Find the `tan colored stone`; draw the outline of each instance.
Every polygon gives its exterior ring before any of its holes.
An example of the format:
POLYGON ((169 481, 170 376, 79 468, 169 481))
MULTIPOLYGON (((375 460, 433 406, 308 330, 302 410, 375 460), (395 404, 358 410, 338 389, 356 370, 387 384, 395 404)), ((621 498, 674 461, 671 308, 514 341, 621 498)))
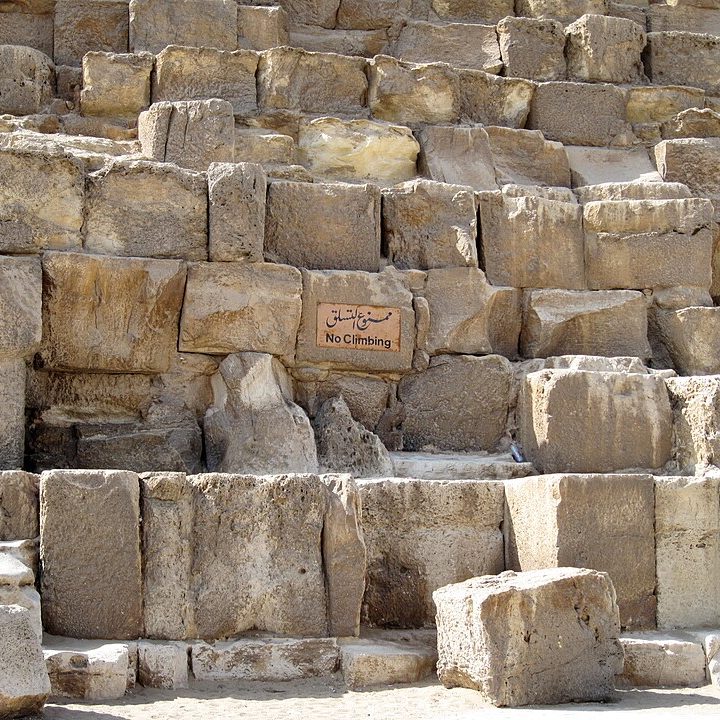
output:
POLYGON ((289 44, 288 27, 288 16, 284 9, 278 6, 262 7, 239 5, 237 9, 238 17, 238 47, 260 51, 289 44))
POLYGON ((39 347, 42 336, 42 270, 39 259, 34 257, 20 257, 0 256, 0 358, 25 357, 31 356, 39 347))
POLYGON ((607 0, 519 0, 516 13, 521 16, 526 16, 544 19, 548 18, 558 20, 566 25, 586 14, 606 15, 608 7, 607 0))
MULTIPOLYGON (((33 48, 52 58, 53 53, 54 15, 52 11, 54 3, 50 4, 50 11, 42 14, 34 14, 19 12, 4 12, 0 26, 0 45, 14 44, 33 48)), ((14 3, 10 0, 11 8, 14 3)))
POLYGON ((5 541, 22 540, 39 537, 38 482, 38 476, 18 470, 9 471, 0 471, 0 519, 0 540, 5 541))
POLYGON ((671 85, 666 87, 658 86, 641 86, 628 88, 627 119, 631 124, 642 123, 659 123, 670 119, 680 112, 692 108, 703 108, 705 91, 696 88, 671 85))
POLYGON ((658 200, 691 198, 692 194, 687 186, 680 183, 664 182, 651 183, 633 182, 621 182, 617 183, 610 182, 576 187, 574 191, 580 203, 584 204, 595 201, 644 200, 658 200))
POLYGON ((25 377, 26 371, 24 359, 7 359, 0 361, 0 470, 16 470, 24 467, 25 409, 25 377))
POLYGON ((31 568, 13 556, 3 553, 0 557, 0 606, 19 606, 29 611, 31 626, 37 638, 42 641, 43 632, 41 616, 41 598, 35 587, 35 577, 31 568))
POLYGON ((386 52, 390 41, 388 29, 358 30, 326 29, 315 25, 297 24, 292 24, 289 33, 289 46, 294 47, 300 47, 310 52, 331 53, 347 56, 366 57, 372 57, 377 54, 386 52))
POLYGON ((720 92, 720 70, 718 70, 720 57, 720 38, 709 35, 702 35, 689 32, 651 32, 647 35, 646 66, 651 81, 656 84, 671 85, 686 85, 703 89, 712 95, 720 92))
POLYGON ((566 60, 564 55, 565 37, 563 24, 551 19, 541 19, 508 16, 502 19, 497 26, 501 56, 505 67, 505 75, 512 77, 519 77, 537 81, 565 80, 566 74, 566 60))
POLYGON ((363 0, 341 0, 337 18, 337 27, 344 29, 370 30, 386 28, 394 24, 398 17, 409 13, 412 0, 378 0, 370 6, 363 0))
POLYGON ((720 156, 720 138, 693 139, 665 140, 658 144, 654 149, 658 170, 666 182, 678 182, 686 184, 695 195, 720 200, 720 166, 717 161, 720 156))
POLYGON ((318 26, 326 28, 334 28, 337 20, 339 8, 341 0, 312 0, 310 3, 305 0, 282 0, 281 4, 287 12, 290 20, 293 25, 299 23, 318 26))
POLYGON ((222 355, 234 352, 250 351, 284 355, 293 354, 300 316, 302 283, 300 272, 294 268, 270 263, 234 263, 194 263, 189 266, 188 279, 180 327, 179 348, 181 352, 199 352, 222 355))
POLYGON ((291 136, 260 128, 239 128, 236 124, 235 139, 235 150, 234 154, 235 162, 243 162, 265 164, 293 164, 295 160, 295 142, 291 136))
POLYGON ((652 5, 647 10, 648 25, 650 32, 677 31, 716 35, 720 35, 720 14, 717 8, 702 6, 696 7, 684 4, 673 6, 672 3, 652 5))
POLYGON ((645 147, 621 148, 570 146, 564 146, 570 168, 573 187, 609 183, 632 183, 648 185, 653 184, 661 184, 662 179, 656 170, 645 147))
POLYGON ((682 375, 713 375, 720 374, 720 360, 717 355, 717 349, 720 338, 720 308, 710 307, 688 307, 678 310, 656 310, 655 315, 655 330, 658 340, 665 348, 675 369, 682 375))
POLYGON ((661 129, 663 138, 672 138, 695 137, 701 138, 710 137, 717 137, 720 133, 720 113, 710 109, 698 109, 692 108, 679 113, 671 119, 662 124, 661 129))
POLYGON ((1 45, 0 51, 0 113, 8 113, 12 115, 28 115, 40 112, 50 103, 54 94, 54 66, 50 58, 35 49, 13 45, 1 45))
POLYGON ((184 643, 154 643, 145 641, 138 644, 138 681, 143 687, 173 689, 188 688, 188 673, 190 647, 184 643))
POLYGON ((479 3, 474 0, 431 0, 432 9, 439 18, 446 21, 452 20, 495 24, 503 18, 514 14, 514 0, 489 0, 479 3))
MULTIPOLYGON (((39 577, 39 536, 34 537, 36 538, 19 540, 10 540, 0 541, 0 556, 6 556, 14 558, 30 569, 35 577, 39 577)), ((33 502, 37 507, 37 483, 35 486, 35 496, 33 502)), ((35 525, 38 526, 38 512, 35 512, 34 519, 35 525)), ((0 472, 0 482, 2 482, 2 475, 0 472)), ((38 613, 39 611, 39 597, 38 599, 38 613)))
POLYGON ((513 128, 524 128, 528 117, 535 88, 534 84, 526 80, 518 78, 500 77, 477 70, 459 69, 457 73, 458 92, 462 103, 461 117, 464 122, 479 123, 490 126, 501 126, 513 128))

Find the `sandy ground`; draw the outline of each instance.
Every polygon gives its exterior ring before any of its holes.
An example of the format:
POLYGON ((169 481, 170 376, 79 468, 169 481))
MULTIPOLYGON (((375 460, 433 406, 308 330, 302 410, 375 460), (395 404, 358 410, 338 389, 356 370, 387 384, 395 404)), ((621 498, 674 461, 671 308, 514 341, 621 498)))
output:
POLYGON ((446 690, 435 681, 417 685, 385 687, 361 692, 349 692, 340 681, 307 681, 288 683, 251 683, 197 687, 182 691, 147 690, 139 688, 132 694, 110 704, 51 703, 45 710, 45 720, 234 720, 250 718, 254 720, 295 720, 311 718, 315 720, 397 719, 402 720, 494 720, 501 717, 522 720, 550 717, 560 719, 602 714, 604 718, 720 718, 720 689, 711 686, 695 689, 671 690, 640 690, 618 691, 613 701, 601 704, 584 704, 514 709, 499 709, 482 703, 475 692, 462 689, 446 690))

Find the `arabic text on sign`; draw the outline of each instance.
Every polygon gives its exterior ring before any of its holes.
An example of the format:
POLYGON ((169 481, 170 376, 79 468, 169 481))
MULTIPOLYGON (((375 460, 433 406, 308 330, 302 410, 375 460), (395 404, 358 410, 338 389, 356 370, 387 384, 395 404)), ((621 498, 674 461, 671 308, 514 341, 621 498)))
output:
POLYGON ((316 343, 318 347, 358 350, 369 350, 399 352, 400 348, 401 313, 399 308, 338 303, 320 303, 317 307, 317 332, 316 343))

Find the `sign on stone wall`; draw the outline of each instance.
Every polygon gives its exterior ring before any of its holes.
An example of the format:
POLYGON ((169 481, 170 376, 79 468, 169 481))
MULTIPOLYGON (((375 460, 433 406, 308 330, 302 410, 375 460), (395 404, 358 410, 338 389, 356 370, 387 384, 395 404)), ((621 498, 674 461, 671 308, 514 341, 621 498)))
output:
POLYGON ((391 352, 400 352, 401 320, 401 308, 335 303, 317 303, 317 330, 316 343, 317 347, 357 350, 369 350, 391 352))

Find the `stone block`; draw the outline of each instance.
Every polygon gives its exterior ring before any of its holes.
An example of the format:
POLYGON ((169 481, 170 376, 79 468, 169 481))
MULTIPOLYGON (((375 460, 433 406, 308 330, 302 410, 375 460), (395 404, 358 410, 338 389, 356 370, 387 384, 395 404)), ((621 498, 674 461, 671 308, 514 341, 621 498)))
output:
POLYGON ((488 283, 483 272, 475 268, 447 268, 428 271, 424 294, 429 307, 430 321, 425 349, 432 355, 447 353, 482 354, 495 353, 509 357, 516 356, 521 322, 521 291, 515 288, 493 286, 488 283))
POLYGON ((30 257, 12 257, 0 255, 0 357, 9 358, 30 356, 39 346, 42 335, 42 269, 38 258, 30 257))
POLYGON ((292 25, 299 24, 313 25, 325 28, 334 28, 338 17, 339 9, 341 0, 313 0, 309 2, 306 0, 283 0, 282 5, 287 12, 292 25))
POLYGON ((655 156, 658 170, 665 182, 678 182, 687 185, 694 195, 714 199, 720 199, 720 166, 717 162, 720 158, 720 138, 663 140, 655 148, 655 156))
POLYGON ((185 643, 175 642, 155 643, 145 641, 138 643, 138 680, 141 685, 147 688, 182 689, 188 687, 189 648, 185 643))
POLYGON ((503 18, 497 25, 497 30, 502 61, 505 67, 506 76, 524 78, 537 81, 565 80, 566 76, 566 60, 564 55, 565 37, 563 25, 555 20, 508 16, 503 18))
POLYGON ((291 136, 261 128, 240 128, 236 126, 235 139, 235 161, 255 163, 266 165, 292 165, 295 161, 296 150, 294 141, 291 136))
POLYGON ((656 170, 645 147, 621 148, 566 146, 565 150, 570 167, 573 187, 610 183, 635 183, 646 188, 652 184, 661 185, 661 178, 656 170))
POLYGON ((524 79, 495 76, 479 70, 459 69, 456 74, 458 91, 461 103, 461 118, 463 122, 483 124, 489 126, 501 126, 513 128, 525 128, 535 88, 534 84, 524 79))
POLYGON ((566 28, 567 42, 566 50, 568 79, 584 82, 631 83, 639 82, 644 76, 641 54, 646 42, 646 34, 638 24, 629 19, 597 15, 584 15, 566 28))
POLYGON ((526 292, 523 313, 523 327, 520 339, 521 354, 525 357, 546 357, 575 354, 609 356, 629 356, 648 358, 651 354, 647 333, 647 303, 642 293, 630 291, 594 291, 590 292, 555 290, 550 289, 526 292))
POLYGON ((262 352, 278 355, 289 355, 293 353, 300 319, 302 282, 300 272, 294 268, 270 263, 233 262, 229 263, 194 263, 189 266, 187 285, 180 328, 179 348, 181 352, 198 352, 221 355, 242 351, 262 352))
POLYGON ((720 336, 720 308, 710 307, 687 307, 679 310, 667 310, 657 309, 654 314, 653 328, 656 339, 666 350, 673 366, 681 375, 715 375, 720 373, 720 360, 717 356, 716 350, 720 336))
MULTIPOLYGON (((38 578, 39 568, 39 537, 22 540, 0 540, 0 556, 8 556, 18 560, 32 570, 33 574, 38 578)), ((37 525, 38 520, 37 515, 34 519, 37 525)), ((0 473, 0 482, 2 482, 2 473, 0 473)), ((35 503, 37 503, 37 497, 35 497, 35 503)))
POLYGON ((394 24, 399 16, 409 13, 411 3, 407 0, 379 0, 371 7, 362 0, 341 0, 337 18, 337 28, 361 30, 369 30, 386 28, 394 24))
POLYGON ((128 38, 129 28, 127 0, 56 0, 55 5, 54 40, 54 58, 57 65, 80 66, 85 55, 89 52, 125 53, 128 49, 128 38))
POLYGON ((655 32, 679 31, 702 34, 720 35, 720 14, 717 7, 712 7, 705 5, 695 6, 684 4, 674 6, 670 3, 653 5, 647 8, 647 20, 649 31, 655 32))
POLYGON ((235 114, 248 113, 257 109, 255 75, 258 64, 258 53, 245 50, 233 51, 221 50, 211 47, 185 47, 172 45, 159 52, 156 61, 156 72, 153 89, 153 102, 164 101, 205 100, 216 98, 229 101, 235 114))
POLYGON ((265 51, 261 55, 257 73, 258 104, 264 110, 297 110, 310 113, 362 115, 366 113, 368 83, 365 73, 366 59, 342 56, 331 53, 314 53, 296 48, 281 47, 265 51))
POLYGON ((35 576, 33 570, 27 565, 13 556, 3 553, 0 557, 0 606, 16 605, 29 610, 31 624, 37 638, 42 641, 43 631, 41 617, 41 598, 35 587, 35 576))
POLYGON ((130 0, 129 15, 130 36, 129 40, 130 51, 134 53, 145 51, 157 54, 170 45, 178 45, 203 48, 214 48, 231 51, 237 49, 237 4, 232 0, 130 0))
POLYGON ((688 187, 680 183, 662 182, 649 183, 633 182, 608 182, 604 183, 575 187, 574 192, 581 204, 597 201, 646 200, 683 199, 693 197, 688 187))
POLYGON ((482 451, 494 451, 505 433, 511 387, 511 366, 505 358, 495 355, 485 357, 440 355, 431 359, 429 369, 423 373, 406 377, 399 383, 398 394, 406 415, 402 427, 405 449, 416 450, 431 448, 435 450, 482 451))
POLYGON ((26 368, 24 359, 8 359, 0 361, 0 470, 16 470, 24 467, 25 407, 25 382, 26 368))
POLYGON ((435 591, 434 597, 438 610, 438 674, 445 687, 465 687, 478 690, 484 699, 498 706, 513 706, 606 700, 613 694, 615 674, 622 670, 623 654, 618 639, 619 632, 618 613, 612 582, 605 573, 575 568, 555 568, 518 574, 510 573, 495 577, 479 577, 435 591))
POLYGON ((627 121, 633 124, 646 123, 660 123, 670 119, 680 112, 692 108, 704 108, 704 91, 697 88, 675 86, 675 85, 665 87, 659 86, 640 86, 629 88, 627 98, 627 121))
POLYGON ((239 5, 237 9, 238 17, 238 47, 260 51, 276 47, 289 45, 288 26, 288 17, 286 11, 280 6, 265 7, 261 6, 247 6, 239 5))
POLYGON ((517 15, 545 19, 554 19, 567 25, 585 14, 606 15, 608 8, 607 0, 519 0, 516 7, 517 15))
POLYGON ((409 128, 361 119, 343 120, 336 118, 318 118, 300 125, 298 143, 300 160, 312 173, 327 179, 344 180, 365 180, 383 183, 398 183, 416 176, 416 161, 420 146, 409 128))
POLYGON ((360 270, 370 272, 378 272, 380 268, 380 196, 376 186, 341 183, 310 183, 286 181, 272 181, 268 189, 265 229, 265 257, 271 261, 312 269, 360 270), (307 208, 312 206, 313 212, 308 215, 307 208))
POLYGON ((512 197, 500 192, 479 195, 479 207, 483 252, 488 280, 493 284, 517 287, 539 287, 581 289, 586 288, 583 249, 582 210, 577 204, 531 196, 512 197))
POLYGON ((670 459, 672 414, 666 388, 660 377, 648 375, 554 369, 533 372, 526 376, 521 391, 519 411, 520 440, 527 457, 544 473, 564 472, 608 472, 631 468, 660 468, 670 459))
POLYGON ((35 49, 13 45, 1 45, 0 50, 0 113, 15 115, 29 115, 43 111, 53 98, 55 81, 54 65, 49 57, 35 49))
POLYGON ((433 624, 435 613, 432 593, 442 586, 478 575, 493 574, 503 570, 503 545, 501 528, 503 517, 503 485, 499 482, 454 481, 450 482, 391 478, 358 481, 362 508, 362 524, 368 555, 367 585, 363 605, 364 621, 384 627, 420 627, 433 624))
POLYGON ((191 260, 203 260, 207 258, 207 233, 208 217, 207 182, 202 175, 170 164, 138 160, 117 160, 89 176, 86 206, 85 247, 90 252, 118 256, 172 258, 191 260), (171 237, 167 231, 169 227, 174 228, 171 237))
POLYGON ((118 372, 158 373, 168 370, 177 345, 177 327, 185 284, 185 268, 180 261, 136 258, 115 258, 67 253, 46 253, 43 259, 44 284, 42 364, 48 368, 58 370, 84 370, 118 372))
POLYGON ((154 103, 150 109, 140 114, 138 121, 138 133, 143 155, 158 161, 177 164, 182 167, 204 171, 214 162, 232 162, 234 158, 234 147, 235 125, 232 105, 224 100, 212 99, 154 103))
POLYGON ((506 504, 505 537, 506 567, 518 571, 538 570, 549 567, 584 567, 604 572, 609 575, 615 589, 622 628, 655 628, 656 599, 655 594, 654 482, 650 475, 546 475, 509 481, 505 485, 506 504))
POLYGON ((626 90, 607 84, 594 84, 559 82, 549 82, 538 85, 534 93, 527 124, 528 128, 542 130, 546 138, 571 145, 604 146, 615 144, 628 144, 630 128, 625 119, 626 90))
MULTIPOLYGON (((372 57, 376 54, 386 52, 389 44, 389 29, 361 30, 330 29, 318 27, 317 25, 291 24, 289 35, 289 46, 301 48, 311 52, 332 53, 346 56, 367 57, 372 57)), ((371 11, 378 7, 374 4, 371 11)))
POLYGON ((704 34, 697 34, 689 32, 650 32, 647 36, 647 45, 645 61, 648 75, 652 83, 664 85, 684 85, 700 88, 711 94, 720 94, 720 37, 704 34))
POLYGON ((506 480, 535 474, 535 470, 529 462, 516 463, 509 454, 453 453, 391 452, 396 477, 415 478, 430 480, 506 480))
POLYGON ((117 639, 135 639, 143 632, 140 539, 139 481, 137 475, 126 471, 87 471, 55 470, 43 474, 40 483, 40 552, 42 567, 41 581, 43 624, 48 633, 73 637, 117 639))
POLYGON ((0 471, 0 540, 5 541, 25 540, 35 538, 39 535, 38 483, 38 476, 19 470, 11 471, 0 471))
POLYGON ((661 131, 663 138, 674 138, 695 137, 700 138, 720 136, 720 114, 710 109, 698 109, 692 108, 683 111, 661 125, 661 131))
POLYGON ((497 34, 493 25, 451 23, 442 25, 421 21, 409 21, 402 29, 392 48, 392 54, 400 59, 415 63, 444 62, 456 67, 477 69, 497 75, 503 68, 497 34))
POLYGON ((83 57, 83 88, 81 94, 81 110, 84 115, 126 118, 134 121, 139 113, 150 105, 150 80, 155 62, 153 56, 143 53, 137 55, 90 52, 83 57))
POLYGON ((18 12, 4 12, 0 21, 0 45, 19 45, 33 48, 50 57, 53 57, 53 48, 54 16, 51 12, 42 14, 33 14, 18 12))
POLYGON ((514 0, 489 0, 479 3, 474 0, 431 0, 431 9, 439 19, 446 21, 462 21, 495 24, 503 18, 514 14, 514 0))

